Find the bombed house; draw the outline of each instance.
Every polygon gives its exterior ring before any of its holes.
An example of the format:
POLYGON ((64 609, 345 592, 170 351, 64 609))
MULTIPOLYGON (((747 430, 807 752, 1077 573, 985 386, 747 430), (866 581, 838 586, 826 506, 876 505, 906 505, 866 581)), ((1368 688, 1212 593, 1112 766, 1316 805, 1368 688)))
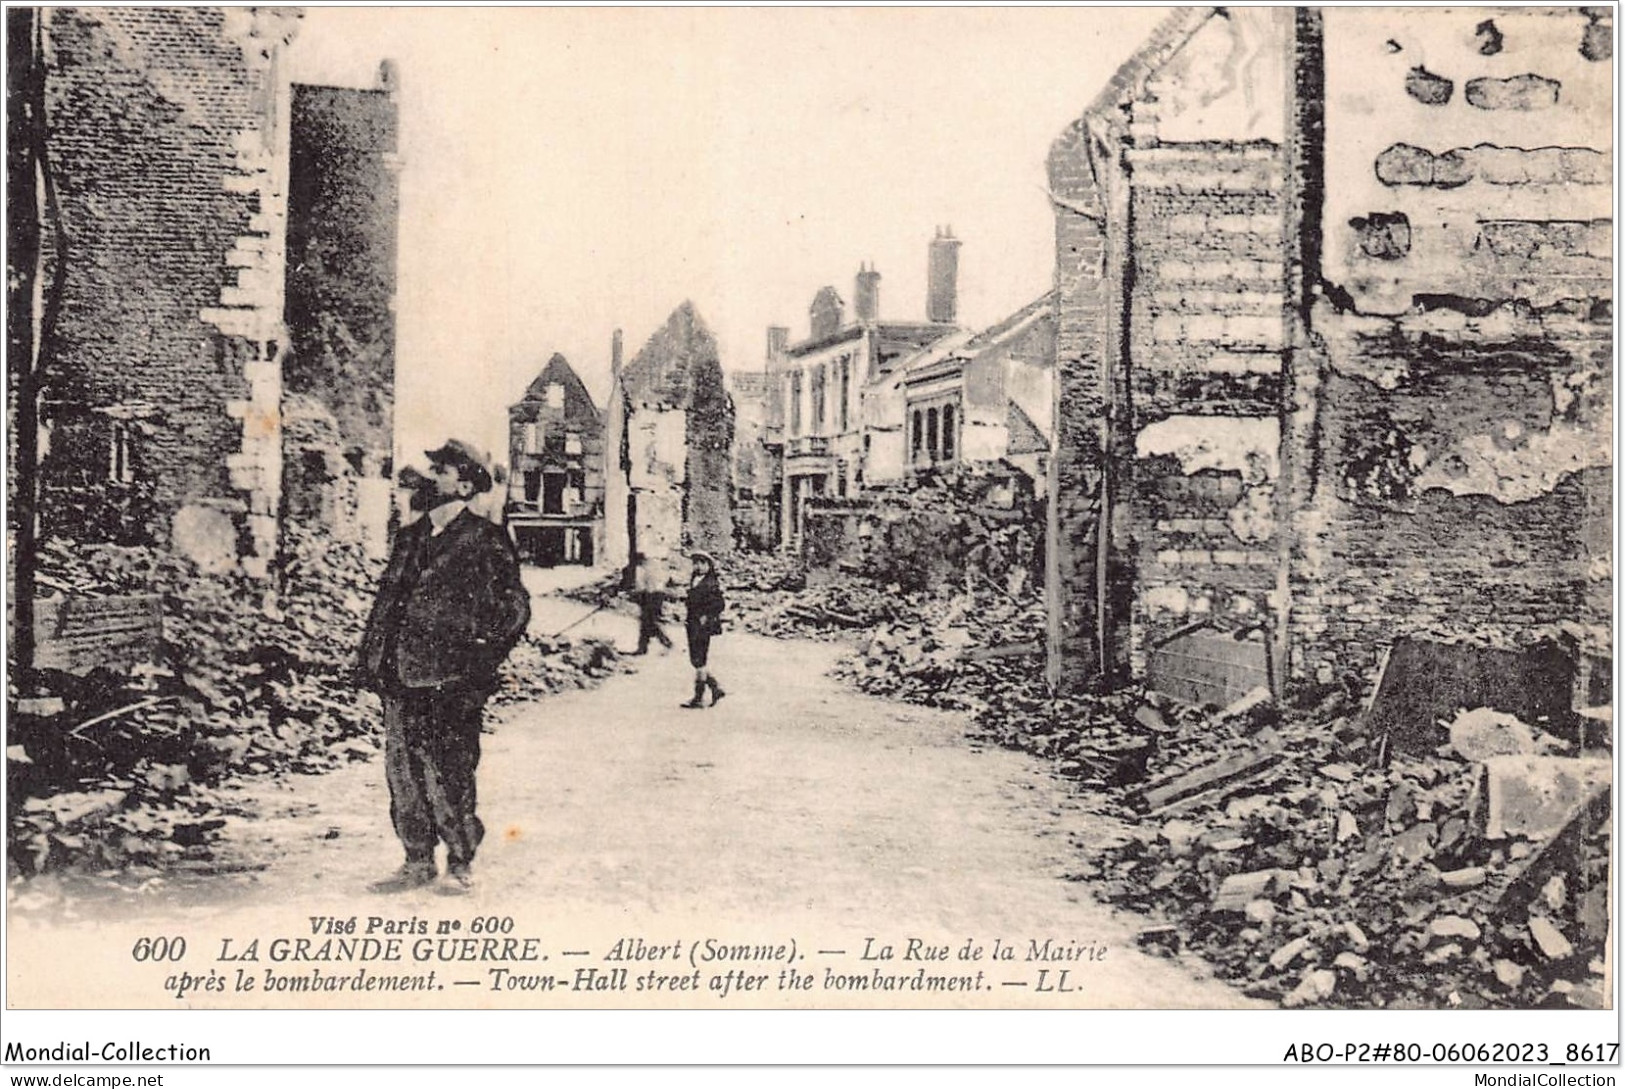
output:
POLYGON ((540 566, 567 564, 592 565, 603 548, 604 504, 604 421, 601 413, 572 367, 562 354, 554 354, 517 403, 509 407, 509 477, 504 519, 521 557, 540 566))
POLYGON ((1003 462, 1023 472, 1041 492, 1048 465, 1053 427, 1054 297, 1048 293, 985 330, 948 336, 912 358, 891 377, 887 396, 874 399, 893 408, 891 419, 871 421, 871 429, 890 438, 891 458, 871 460, 867 475, 872 484, 902 476, 904 472, 960 466, 984 468, 1003 462), (903 443, 901 458, 895 448, 899 437, 903 443))
POLYGON ((29 482, 36 450, 39 529, 57 540, 157 545, 189 558, 203 571, 270 575, 285 517, 304 519, 344 537, 384 543, 392 424, 395 231, 395 106, 387 67, 380 87, 365 92, 291 85, 283 56, 299 25, 294 9, 57 8, 7 14, 13 78, 32 84, 12 98, 13 167, 10 308, 30 341, 10 346, 32 365, 15 385, 19 441, 13 475, 29 482))
POLYGON ((732 496, 734 416, 714 338, 690 301, 678 307, 631 361, 622 366, 619 332, 612 353, 612 387, 605 418, 605 563, 624 567, 637 552, 667 560, 693 548, 724 554, 733 548, 732 496))
POLYGON ((902 399, 889 379, 918 353, 956 332, 958 239, 940 228, 929 249, 927 313, 925 322, 886 321, 880 318, 880 273, 867 264, 856 273, 853 311, 849 321, 843 300, 832 286, 821 287, 810 304, 808 338, 792 344, 783 326, 769 329, 767 368, 772 416, 766 432, 770 449, 779 456, 781 477, 777 484, 778 524, 775 536, 782 548, 793 551, 800 542, 809 501, 855 495, 877 471, 881 479, 896 479, 906 462, 902 399))
POLYGON ((1518 648, 1563 631, 1584 660, 1607 661, 1611 569, 1611 130, 1610 22, 1602 9, 1406 10, 1191 9, 1173 14, 1052 148, 1049 166, 1057 229, 1059 428, 1053 517, 1060 546, 1052 572, 1051 679, 1077 686, 1133 672, 1168 690, 1206 703, 1267 683, 1274 690, 1354 676, 1369 686, 1397 639, 1440 638, 1518 648))

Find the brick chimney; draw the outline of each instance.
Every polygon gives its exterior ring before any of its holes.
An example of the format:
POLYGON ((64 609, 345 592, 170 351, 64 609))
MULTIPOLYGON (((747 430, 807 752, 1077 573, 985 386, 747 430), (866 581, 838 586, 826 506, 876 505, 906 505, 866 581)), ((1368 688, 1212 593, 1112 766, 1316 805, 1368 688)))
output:
POLYGON ((871 263, 866 266, 861 265, 855 279, 854 320, 862 325, 878 321, 878 296, 880 276, 871 263))
POLYGON ((613 332, 611 354, 611 370, 612 378, 619 376, 622 369, 623 357, 623 337, 622 330, 617 328, 613 332))
POLYGON ((782 326, 773 325, 767 328, 767 342, 766 353, 768 362, 775 362, 783 359, 787 351, 789 339, 789 328, 782 326))
POLYGON ((929 247, 928 278, 927 321, 939 323, 953 323, 957 318, 957 272, 959 241, 953 237, 951 226, 946 228, 939 227, 929 247))

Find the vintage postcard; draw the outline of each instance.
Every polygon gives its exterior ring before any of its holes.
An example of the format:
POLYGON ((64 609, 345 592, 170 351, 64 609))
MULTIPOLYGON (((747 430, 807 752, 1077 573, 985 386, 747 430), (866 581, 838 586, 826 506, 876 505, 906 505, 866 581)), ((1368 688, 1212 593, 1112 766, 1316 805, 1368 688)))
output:
MULTIPOLYGON (((220 1062, 190 1026, 127 1042, 74 1044, 73 1011, 694 1010, 1254 1011, 1195 1055, 1124 1035, 1072 1060, 1540 1065, 1617 1062, 1613 777, 1614 8, 606 8, 7 7, 8 465, 5 996, 8 1017, 7 1064, 220 1062), (1268 1011, 1459 1011, 1406 1034, 1323 1036, 1268 1011), (1472 1011, 1540 1010, 1573 1018, 1490 1032, 1472 1011)), ((422 1041, 353 1040, 353 1062, 421 1054, 422 1041)), ((240 1061, 279 1062, 271 1037, 240 1061)))

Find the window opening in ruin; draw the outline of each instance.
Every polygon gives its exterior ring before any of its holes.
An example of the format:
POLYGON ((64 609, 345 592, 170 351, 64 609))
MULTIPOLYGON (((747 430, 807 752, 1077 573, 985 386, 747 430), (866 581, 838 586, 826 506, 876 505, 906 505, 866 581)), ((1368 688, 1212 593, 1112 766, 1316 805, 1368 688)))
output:
POLYGON ((928 460, 933 462, 938 459, 939 451, 939 417, 937 408, 929 408, 926 413, 926 449, 928 460))
POLYGON ((565 392, 563 384, 555 382, 547 384, 546 391, 546 403, 549 408, 563 409, 565 401, 565 392))
POLYGON ((911 460, 918 463, 921 459, 923 436, 923 415, 920 410, 916 410, 912 413, 911 446, 911 460))
POLYGON ((543 514, 564 514, 564 490, 566 482, 566 473, 544 473, 543 478, 543 514))
POLYGON ((526 502, 533 503, 537 502, 540 496, 541 488, 541 472, 537 470, 527 470, 524 474, 524 495, 526 502))
POLYGON ((132 464, 129 433, 124 424, 116 422, 111 426, 109 480, 118 483, 131 483, 135 478, 132 464))
POLYGON ((523 440, 523 448, 526 453, 535 454, 540 452, 539 441, 539 431, 536 423, 528 423, 524 425, 523 440))
POLYGON ((572 455, 580 455, 583 451, 581 435, 575 432, 568 432, 565 437, 564 447, 565 453, 572 455))
POLYGON ((945 461, 952 461, 955 456, 955 413, 952 405, 943 406, 942 415, 941 458, 945 461))
POLYGON ((801 372, 797 371, 790 376, 790 392, 789 396, 790 420, 789 428, 791 436, 798 436, 801 431, 801 401, 802 385, 801 372))

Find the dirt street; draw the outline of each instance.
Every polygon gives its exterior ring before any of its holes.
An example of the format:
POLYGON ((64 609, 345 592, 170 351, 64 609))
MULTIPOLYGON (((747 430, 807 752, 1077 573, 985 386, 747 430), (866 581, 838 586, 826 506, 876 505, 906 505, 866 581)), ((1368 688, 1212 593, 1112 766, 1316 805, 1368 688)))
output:
MULTIPOLYGON (((505 709, 491 721, 479 777, 480 811, 488 829, 473 895, 451 898, 435 888, 382 897, 366 887, 399 863, 379 761, 356 763, 329 775, 258 784, 247 792, 258 818, 237 823, 229 854, 263 870, 184 883, 160 880, 117 898, 49 881, 33 882, 13 898, 12 964, 15 1001, 83 985, 29 970, 61 942, 106 943, 125 962, 131 933, 181 933, 212 958, 223 938, 311 935, 310 916, 442 919, 512 916, 518 933, 538 936, 560 972, 573 970, 567 955, 601 957, 623 936, 661 943, 795 943, 802 969, 848 973, 987 970, 980 993, 929 998, 838 990, 734 996, 736 1004, 1135 1007, 1235 1007, 1252 1003, 1190 962, 1146 956, 1133 945, 1139 921, 1093 903, 1084 885, 1067 880, 1071 837, 1110 835, 1037 760, 972 744, 959 716, 867 698, 825 675, 840 651, 826 644, 769 640, 733 630, 713 645, 713 666, 729 694, 718 706, 697 711, 678 708, 691 689, 680 624, 667 624, 678 649, 637 659, 637 674, 612 677, 602 687, 505 709), (916 963, 945 945, 951 965, 916 963), (976 963, 958 958, 967 943, 985 951, 976 963), (995 939, 1014 959, 993 961, 995 939)), ((648 1005, 649 996, 492 993, 469 984, 468 1005, 648 1005)), ((131 967, 127 988, 104 980, 99 1004, 152 1003, 155 976, 131 967)), ((553 596, 538 596, 535 630, 557 630, 591 608, 553 596)), ((602 612, 574 630, 633 642, 636 620, 626 613, 602 612)), ((715 1005, 701 994, 675 997, 680 1004, 715 1005)), ((202 993, 199 1005, 244 1003, 202 993)), ((339 996, 333 1005, 365 1005, 364 996, 339 996)))

